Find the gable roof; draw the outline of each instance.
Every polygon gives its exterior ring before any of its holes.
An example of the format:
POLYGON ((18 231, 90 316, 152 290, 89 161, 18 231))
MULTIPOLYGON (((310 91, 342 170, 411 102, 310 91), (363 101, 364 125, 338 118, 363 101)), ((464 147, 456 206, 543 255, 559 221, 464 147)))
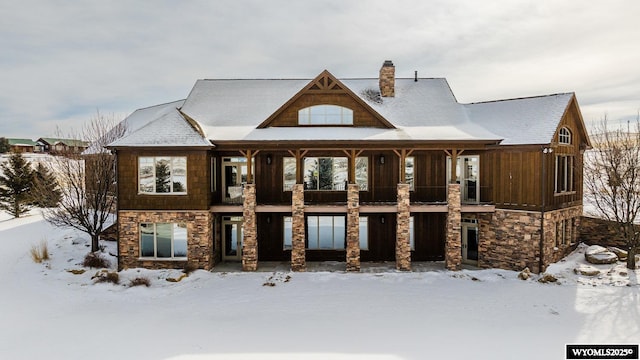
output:
POLYGON ((51 138, 43 138, 38 138, 38 142, 43 142, 49 145, 63 144, 69 146, 82 147, 84 147, 88 146, 88 142, 81 140, 73 139, 51 138))
POLYGON ((211 147, 211 143, 204 137, 196 124, 192 124, 190 120, 185 118, 176 108, 166 107, 157 118, 138 129, 124 136, 108 145, 115 147, 129 146, 172 147, 211 147))
POLYGON ((217 142, 304 141, 481 141, 505 145, 548 144, 575 94, 568 93, 466 104, 459 104, 444 78, 395 79, 395 97, 379 97, 378 78, 336 79, 326 70, 314 79, 234 79, 198 80, 185 100, 137 110, 125 120, 129 126, 126 136, 114 142, 110 146, 211 146, 217 142), (390 128, 340 127, 268 127, 270 119, 298 96, 315 86, 318 79, 330 79, 324 83, 331 90, 338 86, 388 123, 390 128))
POLYGON ((473 121, 489 130, 501 134, 504 138, 501 145, 527 144, 549 144, 552 140, 558 125, 574 96, 572 92, 551 95, 476 103, 463 105, 473 121))

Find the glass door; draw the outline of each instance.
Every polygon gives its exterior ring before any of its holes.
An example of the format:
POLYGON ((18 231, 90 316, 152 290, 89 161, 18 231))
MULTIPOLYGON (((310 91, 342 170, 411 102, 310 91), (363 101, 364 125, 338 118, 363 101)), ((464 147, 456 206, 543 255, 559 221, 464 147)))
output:
POLYGON ((222 227, 223 245, 223 261, 237 261, 241 260, 243 236, 242 226, 243 218, 241 217, 223 217, 222 227))
POLYGON ((479 165, 478 167, 479 160, 479 156, 468 156, 459 158, 461 159, 462 174, 461 201, 467 203, 478 203, 479 201, 478 175, 479 165))
POLYGON ((243 203, 243 187, 247 180, 247 164, 245 158, 235 158, 223 158, 223 202, 228 203, 243 203))
POLYGON ((476 265, 478 264, 478 256, 479 234, 477 220, 475 219, 469 219, 463 218, 461 226, 462 244, 462 261, 467 264, 476 265))
MULTIPOLYGON (((480 197, 479 166, 479 156, 475 155, 469 156, 461 156, 457 158, 456 167, 456 177, 455 182, 461 185, 461 203, 480 203, 480 197)), ((447 156, 447 183, 451 182, 450 176, 451 172, 451 158, 447 156)))

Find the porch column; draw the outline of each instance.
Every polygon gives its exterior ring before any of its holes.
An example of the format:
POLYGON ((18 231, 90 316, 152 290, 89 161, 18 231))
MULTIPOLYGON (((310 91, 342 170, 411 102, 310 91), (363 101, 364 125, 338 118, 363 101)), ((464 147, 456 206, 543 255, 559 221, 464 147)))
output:
POLYGON ((461 248, 462 244, 461 239, 461 204, 460 185, 455 183, 450 183, 448 186, 448 201, 447 232, 445 246, 445 265, 448 270, 461 270, 462 256, 461 248))
POLYGON ((300 183, 293 185, 292 192, 292 240, 291 267, 292 271, 306 271, 305 244, 305 230, 304 207, 304 186, 300 183))
POLYGON ((347 203, 347 221, 346 258, 346 271, 360 271, 360 259, 359 236, 359 184, 348 184, 347 203))
POLYGON ((410 232, 410 185, 401 183, 397 188, 397 216, 396 239, 396 269, 403 271, 411 271, 411 265, 410 232))
POLYGON ((258 249, 257 242, 256 211, 255 213, 256 203, 256 195, 255 184, 245 184, 244 191, 243 216, 243 235, 242 258, 242 267, 243 271, 256 271, 258 263, 257 254, 258 249))

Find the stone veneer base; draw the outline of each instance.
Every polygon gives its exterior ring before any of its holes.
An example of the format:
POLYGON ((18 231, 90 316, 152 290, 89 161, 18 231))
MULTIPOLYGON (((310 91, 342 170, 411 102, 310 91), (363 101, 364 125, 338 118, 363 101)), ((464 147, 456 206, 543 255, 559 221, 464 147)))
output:
POLYGON ((183 268, 187 263, 201 269, 209 270, 214 266, 213 253, 213 243, 212 214, 208 211, 118 211, 118 226, 119 234, 118 247, 119 257, 118 266, 119 270, 138 267, 152 269, 174 268, 178 269, 183 268), (187 260, 164 260, 140 259, 140 223, 184 223, 187 227, 187 260))

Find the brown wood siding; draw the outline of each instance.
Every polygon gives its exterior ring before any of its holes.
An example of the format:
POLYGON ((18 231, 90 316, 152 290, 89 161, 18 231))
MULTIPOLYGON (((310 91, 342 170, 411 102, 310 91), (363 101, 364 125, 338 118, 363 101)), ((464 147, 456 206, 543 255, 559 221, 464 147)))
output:
POLYGON ((415 249, 412 253, 412 261, 439 261, 444 260, 445 250, 446 228, 446 214, 442 213, 424 214, 426 213, 419 214, 417 213, 412 215, 414 218, 414 229, 415 249))
POLYGON ((353 110, 353 126, 360 127, 388 127, 383 124, 367 109, 356 101, 348 94, 341 91, 331 91, 324 93, 312 93, 304 94, 297 99, 272 120, 270 126, 277 127, 277 126, 288 127, 298 126, 298 110, 311 106, 327 104, 345 107, 353 110))
POLYGON ((480 161, 481 202, 492 202, 499 208, 504 208, 526 210, 539 210, 542 200, 540 192, 541 166, 541 150, 523 150, 516 148, 490 151, 481 154, 480 161))
POLYGON ((446 182, 447 178, 446 169, 446 153, 443 151, 432 151, 428 152, 415 152, 410 155, 414 157, 414 189, 411 193, 411 202, 446 202, 446 182))
POLYGON ((209 157, 206 150, 121 150, 117 151, 119 210, 203 210, 208 209, 210 202, 210 167, 209 157), (138 194, 138 160, 139 156, 187 156, 187 195, 180 195, 142 194, 138 194))

